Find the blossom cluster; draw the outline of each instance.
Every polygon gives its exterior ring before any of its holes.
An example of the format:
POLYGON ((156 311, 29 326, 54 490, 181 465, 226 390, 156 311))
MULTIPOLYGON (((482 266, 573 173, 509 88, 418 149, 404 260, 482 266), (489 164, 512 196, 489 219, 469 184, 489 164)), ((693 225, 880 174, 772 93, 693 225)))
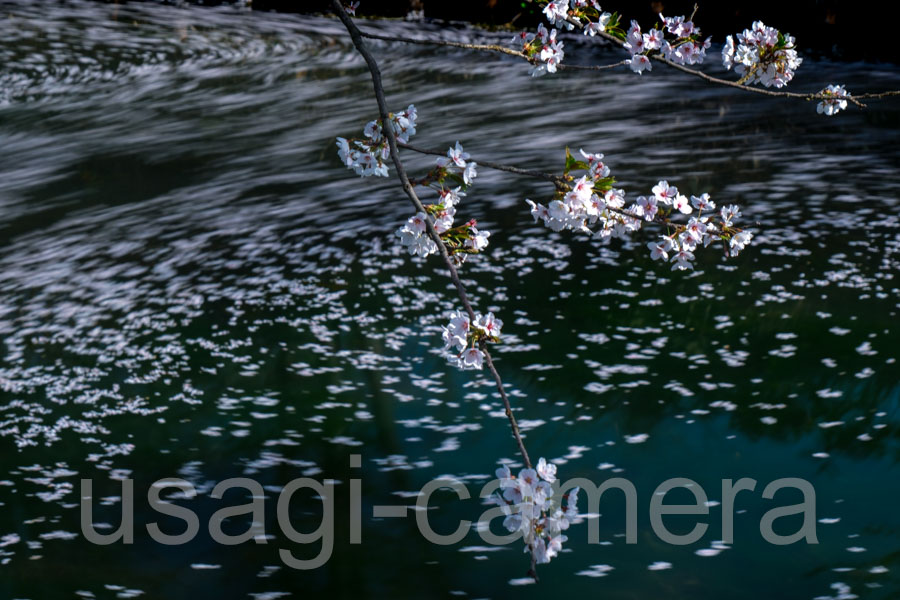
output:
POLYGON ((825 96, 817 105, 817 113, 830 116, 842 110, 846 109, 847 105, 847 99, 851 95, 846 90, 844 86, 833 85, 829 85, 819 93, 825 96))
MULTIPOLYGON (((653 28, 644 33, 637 21, 632 20, 627 33, 620 28, 618 13, 602 12, 597 0, 552 0, 544 3, 543 13, 551 24, 559 28, 573 29, 576 24, 582 26, 584 34, 592 36, 604 31, 622 40, 625 48, 632 55, 628 63, 631 69, 637 73, 652 69, 650 56, 659 55, 678 64, 691 65, 702 63, 711 44, 711 38, 701 39, 701 31, 694 23, 683 16, 667 17, 659 14, 663 24, 659 29, 653 28)), ((523 52, 534 62, 532 76, 555 72, 564 55, 561 42, 557 41, 556 28, 549 32, 540 24, 537 34, 523 32, 514 37, 514 42, 521 42, 523 52)))
MULTIPOLYGON (((620 27, 618 13, 602 12, 597 0, 539 0, 545 17, 555 28, 571 30, 578 26, 582 26, 584 34, 593 36, 604 32, 623 41, 623 47, 631 53, 631 58, 624 62, 636 73, 652 70, 651 57, 659 56, 681 65, 702 64, 711 45, 711 37, 701 40, 700 29, 690 20, 683 16, 669 17, 659 14, 662 25, 643 32, 639 23, 634 19, 626 32, 620 27)), ((794 38, 758 21, 737 35, 737 46, 733 36, 728 36, 722 50, 723 63, 727 69, 733 68, 741 77, 738 83, 750 85, 756 83, 781 88, 791 81, 802 60, 797 54, 794 38)), ((513 41, 522 43, 522 50, 534 65, 531 72, 533 76, 556 72, 564 57, 563 42, 557 40, 557 29, 547 30, 542 23, 536 33, 520 32, 513 41)), ((831 85, 819 93, 826 96, 817 106, 819 114, 832 115, 846 108, 849 93, 841 86, 831 85)))
POLYGON ((475 314, 475 321, 470 321, 469 315, 462 311, 456 311, 451 314, 448 325, 443 327, 442 337, 445 344, 445 351, 452 354, 451 359, 454 364, 461 369, 482 369, 484 360, 484 352, 479 347, 481 343, 492 342, 499 342, 503 322, 490 311, 487 315, 475 314))
POLYGON ((734 226, 734 219, 740 216, 739 207, 730 204, 714 214, 716 206, 707 193, 689 199, 666 181, 661 179, 652 189, 652 195, 637 197, 634 203, 626 208, 625 191, 614 187, 615 179, 610 176, 610 170, 602 161, 604 155, 580 152, 585 160, 575 160, 567 150, 565 178, 573 183, 560 186, 554 199, 546 206, 526 199, 536 223, 540 221, 554 231, 571 230, 607 238, 615 237, 626 238, 641 228, 644 221, 657 221, 667 226, 667 234, 659 241, 649 243, 651 258, 667 260, 672 253, 673 270, 693 269, 694 252, 698 246, 706 247, 714 242, 722 241, 725 256, 734 257, 751 241, 752 234, 734 226), (573 170, 584 170, 588 173, 577 180, 568 174, 573 170), (686 223, 673 221, 677 215, 692 215, 686 223))
POLYGON ((458 178, 461 178, 464 185, 468 186, 477 175, 477 163, 468 160, 470 156, 457 141, 454 147, 449 148, 446 157, 440 157, 436 159, 437 166, 445 170, 447 175, 451 175, 456 174, 458 178))
POLYGON ((649 56, 657 54, 676 63, 692 65, 702 63, 711 44, 711 38, 701 41, 700 30, 691 20, 685 20, 685 16, 665 17, 660 14, 663 24, 662 29, 651 28, 647 33, 643 33, 639 24, 633 20, 626 34, 624 48, 633 54, 628 64, 633 71, 639 74, 652 68, 649 56))
POLYGON ((557 40, 557 29, 573 30, 577 24, 581 26, 585 35, 594 36, 609 29, 615 29, 618 24, 618 16, 602 11, 596 0, 552 0, 544 3, 543 12, 547 19, 555 28, 549 31, 543 24, 538 25, 537 33, 522 32, 513 37, 513 43, 521 43, 522 51, 531 59, 534 66, 531 72, 532 76, 537 76, 556 72, 564 57, 563 42, 557 40))
MULTIPOLYGON (((643 33, 639 24, 633 20, 627 33, 620 28, 618 13, 603 12, 596 0, 553 0, 543 2, 543 14, 554 27, 572 30, 577 25, 581 26, 585 35, 594 36, 604 31, 624 41, 624 48, 631 52, 632 56, 628 63, 633 71, 640 73, 651 68, 650 56, 658 54, 679 64, 701 64, 711 43, 711 37, 701 41, 699 28, 683 16, 671 17, 660 16, 663 22, 661 29, 652 28, 647 33, 643 33)), ((537 34, 522 32, 515 37, 513 42, 521 42, 523 51, 534 63, 533 75, 555 72, 564 55, 561 42, 556 41, 556 28, 549 32, 540 24, 537 34)))
POLYGON ((568 529, 571 523, 579 521, 577 499, 580 488, 573 487, 560 497, 556 495, 552 485, 556 480, 557 467, 541 457, 535 469, 523 469, 515 476, 506 464, 495 472, 500 484, 501 494, 492 496, 492 501, 500 506, 505 516, 503 526, 511 533, 521 533, 525 544, 525 552, 530 552, 536 564, 547 564, 560 552, 567 537, 562 533, 568 529))
MULTIPOLYGON (((368 122, 364 129, 364 138, 347 140, 341 137, 337 138, 338 155, 345 166, 353 169, 359 176, 388 176, 388 168, 386 162, 390 155, 390 151, 387 139, 383 133, 383 125, 380 119, 368 122)), ((399 113, 389 115, 393 130, 399 142, 407 143, 410 137, 416 133, 416 122, 417 114, 415 106, 411 104, 406 110, 399 113)))
POLYGON ((522 50, 532 61, 534 65, 531 72, 531 76, 539 76, 548 73, 555 73, 564 56, 563 42, 557 40, 557 30, 553 29, 549 32, 543 24, 539 24, 537 33, 521 32, 512 39, 514 43, 522 42, 522 50))
POLYGON ((436 161, 436 167, 424 178, 419 182, 435 190, 439 197, 438 203, 424 206, 426 212, 420 212, 412 216, 397 232, 401 244, 406 247, 410 254, 425 257, 438 251, 438 247, 427 231, 427 223, 430 216, 435 230, 453 260, 460 265, 469 254, 478 253, 487 248, 490 231, 478 230, 476 220, 471 220, 457 227, 453 226, 457 206, 461 198, 466 195, 462 188, 468 187, 477 175, 477 164, 469 160, 469 155, 457 140, 454 147, 449 148, 446 157, 439 157, 436 161), (445 187, 446 181, 452 181, 462 184, 454 188, 445 187))
POLYGON ((667 221, 668 233, 660 236, 658 241, 647 242, 652 260, 671 260, 673 270, 686 270, 693 269, 694 251, 700 246, 706 247, 716 242, 722 242, 725 256, 734 257, 750 243, 753 233, 734 227, 734 220, 741 215, 739 207, 735 205, 724 206, 716 213, 716 205, 706 193, 698 197, 692 195, 689 204, 686 197, 678 192, 677 188, 662 180, 652 188, 653 196, 637 198, 637 204, 644 207, 645 215, 658 210, 660 205, 669 206, 683 214, 692 214, 695 208, 698 214, 690 217, 687 223, 678 224, 667 221), (704 216, 705 212, 713 216, 704 216))
POLYGON ((574 29, 576 25, 582 26, 585 34, 593 36, 600 31, 604 31, 605 26, 612 20, 612 15, 607 12, 602 12, 597 0, 551 0, 544 5, 543 12, 548 21, 556 27, 566 29, 570 31, 574 29))
POLYGON ((795 39, 789 35, 783 35, 776 29, 765 25, 760 21, 755 21, 749 29, 745 29, 743 33, 737 34, 738 42, 737 47, 732 36, 727 37, 722 52, 724 66, 728 69, 734 68, 737 73, 742 76, 739 82, 749 84, 760 82, 767 87, 773 86, 780 88, 790 82, 802 61, 798 55, 794 45, 795 39))
POLYGON ((580 169, 588 172, 571 185, 568 190, 558 189, 555 199, 545 206, 526 199, 536 223, 541 220, 546 226, 554 231, 570 230, 583 232, 591 235, 596 234, 602 237, 626 237, 631 232, 640 229, 640 218, 642 214, 639 207, 633 206, 630 213, 624 210, 625 200, 625 191, 613 187, 615 180, 610 175, 610 170, 602 161, 604 155, 589 153, 579 150, 584 160, 575 160, 567 150, 567 160, 566 177, 571 169, 580 169), (600 228, 596 231, 592 230, 598 223, 600 228))
MULTIPOLYGON (((439 202, 424 206, 424 212, 419 212, 412 216, 396 232, 400 242, 410 254, 425 257, 438 251, 438 245, 428 231, 429 220, 456 264, 461 264, 468 254, 478 253, 487 247, 490 232, 478 229, 475 219, 458 226, 453 226, 457 205, 465 194, 464 190, 473 182, 477 175, 477 165, 457 140, 455 146, 450 147, 446 155, 437 159, 435 167, 421 180, 414 182, 435 190, 439 197, 439 202), (446 185, 451 182, 459 185, 446 185)), ((390 157, 390 149, 380 120, 373 120, 366 124, 363 139, 337 138, 338 155, 343 163, 361 176, 388 176, 388 168, 385 162, 390 157)), ((393 129, 398 141, 406 143, 416 131, 417 112, 414 105, 410 105, 405 111, 389 115, 393 129)))
POLYGON ((411 255, 418 255, 424 257, 437 252, 438 248, 436 244, 430 237, 427 231, 427 217, 425 213, 419 212, 412 216, 408 220, 397 232, 399 238, 402 245, 406 247, 411 255))

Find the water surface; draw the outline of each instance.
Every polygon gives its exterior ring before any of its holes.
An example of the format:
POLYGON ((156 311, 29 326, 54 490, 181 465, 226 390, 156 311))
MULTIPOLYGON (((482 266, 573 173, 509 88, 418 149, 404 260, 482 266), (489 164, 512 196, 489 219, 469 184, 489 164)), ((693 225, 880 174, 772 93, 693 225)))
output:
MULTIPOLYGON (((367 70, 335 20, 224 9, 23 3, 0 5, 0 340, 0 596, 14 598, 252 598, 602 595, 607 598, 892 598, 900 587, 896 499, 900 493, 897 324, 900 241, 897 102, 884 102, 824 119, 808 104, 713 88, 660 67, 639 77, 627 71, 531 78, 525 63, 466 51, 373 42, 393 107, 416 103, 421 118, 415 144, 440 149, 460 140, 474 157, 542 169, 560 168, 566 146, 600 152, 632 199, 665 178, 687 193, 709 192, 719 204, 739 203, 758 237, 737 261, 702 252, 696 273, 674 273, 649 259, 643 243, 603 243, 534 226, 523 198, 549 198, 547 184, 484 169, 459 210, 492 231, 490 251, 467 263, 462 273, 477 306, 503 317, 505 343, 495 352, 533 456, 557 460, 562 478, 627 476, 640 494, 639 544, 626 545, 621 498, 605 495, 599 517, 602 545, 588 545, 586 523, 570 529, 568 551, 543 570, 540 586, 516 587, 528 564, 519 546, 488 547, 473 530, 461 543, 438 547, 423 540, 413 519, 372 519, 373 505, 412 505, 423 484, 443 474, 458 477, 476 496, 501 460, 517 461, 500 401, 486 376, 455 371, 439 354, 439 324, 458 305, 438 262, 411 259, 398 249, 392 232, 412 212, 394 179, 361 180, 341 167, 333 137, 357 135, 376 111, 367 70), (694 546, 668 546, 653 535, 646 511, 656 485, 673 476, 693 478, 718 502, 723 478, 754 477, 758 487, 738 500, 734 544, 722 549, 721 505, 711 506, 708 533, 694 546), (337 481, 334 553, 328 564, 314 571, 289 570, 277 555, 282 547, 308 559, 319 550, 289 542, 277 527, 274 504, 283 485, 298 477, 337 481), (266 543, 219 547, 204 531, 215 509, 246 502, 239 492, 218 501, 208 495, 217 481, 250 476, 266 487, 266 543), (818 545, 769 546, 759 535, 760 518, 769 508, 798 501, 789 491, 765 501, 761 488, 780 477, 803 477, 816 487, 818 545), (158 520, 173 535, 184 525, 148 510, 145 493, 161 477, 181 477, 194 483, 199 497, 179 502, 201 514, 202 533, 189 545, 168 548, 151 541, 142 525, 158 520), (82 538, 78 516, 80 478, 93 479, 96 523, 119 524, 122 478, 136 482, 135 544, 95 547, 82 538), (362 544, 350 545, 347 518, 350 478, 362 479, 362 544), (362 468, 350 469, 350 454, 362 455, 362 468)), ((900 88, 897 67, 808 60, 790 85, 800 91, 842 82, 851 91, 900 88)), ((480 500, 458 501, 448 491, 432 497, 431 522, 442 533, 482 513, 480 500)), ((364 24, 371 31, 505 42, 508 35, 391 22, 364 24)), ((292 520, 298 531, 313 531, 321 520, 321 504, 307 490, 292 502, 292 520)), ((615 62, 620 54, 573 38, 566 47, 583 62, 615 62)), ((427 167, 432 157, 405 157, 412 169, 427 167)), ((246 532, 247 519, 234 519, 225 530, 246 532)), ((800 524, 788 518, 776 528, 791 534, 800 524)))

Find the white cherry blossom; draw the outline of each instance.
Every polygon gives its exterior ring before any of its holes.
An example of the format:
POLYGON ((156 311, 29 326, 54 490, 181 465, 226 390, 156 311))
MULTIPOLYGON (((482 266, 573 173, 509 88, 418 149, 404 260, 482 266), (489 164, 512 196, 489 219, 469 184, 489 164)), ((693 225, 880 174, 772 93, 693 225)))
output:
POLYGON ((651 250, 651 260, 659 260, 668 261, 668 253, 672 246, 671 241, 667 238, 663 238, 663 240, 654 242, 652 241, 647 243, 647 247, 651 250))
POLYGON ((599 17, 597 21, 587 23, 584 28, 583 33, 592 37, 599 33, 606 31, 606 28, 612 16, 609 12, 604 12, 599 17))
POLYGON ((546 481, 551 483, 556 480, 557 466, 552 463, 547 462, 542 456, 536 466, 536 471, 540 477, 546 481))
POLYGON ((710 196, 707 192, 698 197, 691 195, 691 203, 698 211, 713 210, 717 207, 715 204, 710 198, 710 196))
POLYGON ((559 535, 550 539, 547 544, 546 557, 548 563, 551 559, 557 556, 557 554, 562 550, 562 545, 568 538, 564 535, 559 535))
POLYGON ((502 493, 491 498, 493 502, 499 504, 505 517, 503 521, 504 528, 511 533, 521 532, 525 546, 524 551, 531 554, 535 563, 545 564, 558 555, 567 539, 562 533, 573 523, 581 520, 578 515, 577 500, 579 488, 575 487, 560 495, 555 492, 551 482, 556 480, 557 467, 541 457, 534 469, 526 468, 520 470, 516 478, 505 465, 496 471, 502 493))
POLYGON ((640 209, 640 213, 646 221, 652 221, 658 212, 658 207, 657 205, 658 201, 656 196, 647 197, 641 196, 636 199, 636 203, 640 209))
POLYGON ((526 199, 526 203, 530 205, 531 209, 531 213, 536 224, 539 220, 546 221, 550 218, 549 211, 544 205, 537 203, 537 204, 531 200, 526 199))
POLYGON ((424 257, 437 252, 437 247, 427 234, 421 234, 411 230, 405 226, 397 231, 398 236, 402 245, 406 246, 410 255, 416 255, 424 257))
POLYGON ((523 493, 530 496, 534 486, 538 481, 538 476, 535 470, 531 468, 521 469, 518 475, 518 479, 523 489, 523 493))
POLYGON ((827 96, 818 103, 817 108, 817 113, 831 116, 842 110, 846 109, 847 105, 847 99, 851 96, 846 90, 844 86, 833 85, 829 85, 819 93, 827 96))
POLYGON ((560 21, 565 21, 569 8, 569 0, 552 0, 544 7, 543 12, 549 22, 556 23, 560 21))
POLYGON ((726 226, 731 226, 733 220, 741 215, 740 208, 736 205, 729 205, 723 206, 720 210, 720 215, 723 222, 726 226))
POLYGON ((447 157, 439 157, 436 161, 438 165, 446 167, 451 165, 455 165, 461 169, 465 169, 467 163, 466 162, 470 156, 467 152, 464 151, 459 141, 457 141, 454 147, 450 148, 447 153, 447 157))
POLYGON ((510 533, 514 533, 523 529, 527 524, 523 517, 522 513, 518 512, 507 515, 502 524, 510 533))
POLYGON ((485 316, 477 316, 474 326, 484 331, 489 337, 500 338, 503 322, 499 319, 491 312, 490 312, 485 316))
POLYGON ((468 162, 462 174, 463 180, 465 185, 469 186, 475 178, 477 174, 476 168, 478 163, 472 162, 468 162))
POLYGON ((488 241, 489 236, 491 235, 489 231, 479 230, 473 226, 470 229, 471 237, 465 243, 465 247, 480 251, 486 248, 489 242, 488 241))
POLYGON ((796 51, 794 38, 789 35, 782 35, 777 29, 767 26, 760 21, 755 21, 750 28, 737 35, 738 42, 737 47, 733 38, 728 36, 722 52, 723 64, 728 69, 733 68, 741 77, 740 82, 748 84, 760 83, 766 87, 774 86, 780 88, 790 82, 796 70, 802 62, 796 51))
POLYGON ((463 311, 456 311, 451 314, 449 324, 441 329, 443 329, 442 337, 445 344, 445 350, 449 350, 455 347, 457 352, 462 352, 468 344, 470 325, 468 316, 463 311))
POLYGON ((671 205, 674 199, 678 194, 678 187, 670 186, 666 180, 660 180, 657 185, 652 188, 652 191, 656 199, 661 203, 665 205, 671 205))
POLYGON ((693 253, 687 250, 682 249, 675 253, 672 258, 672 264, 673 262, 672 270, 692 270, 693 266, 692 261, 694 261, 695 257, 693 253))
POLYGON ((657 50, 659 49, 664 38, 663 32, 656 29, 650 29, 649 32, 643 35, 643 45, 648 50, 657 50))
POLYGON ((651 71, 652 69, 652 65, 649 58, 642 54, 634 54, 628 62, 628 64, 632 71, 641 75, 644 70, 651 71))
POLYGON ((459 359, 459 366, 463 369, 476 369, 481 370, 483 366, 484 356, 483 352, 479 349, 475 348, 467 348, 462 353, 459 359))
POLYGON ((531 552, 537 564, 545 564, 549 563, 552 557, 548 555, 546 543, 543 538, 538 538, 533 541, 531 545, 524 550, 527 552, 531 552))
MULTIPOLYGON (((388 176, 388 169, 386 161, 390 153, 387 141, 383 134, 381 121, 371 121, 363 128, 364 139, 354 139, 352 147, 346 138, 340 137, 336 138, 339 158, 346 167, 351 168, 360 176, 388 176)), ((410 136, 415 133, 417 113, 414 105, 410 104, 406 110, 399 113, 390 115, 392 127, 399 141, 408 142, 410 136)))
POLYGON ((743 250, 753 237, 752 233, 748 231, 742 231, 733 236, 730 241, 730 256, 737 256, 739 252, 743 250))
POLYGON ((672 203, 673 208, 684 214, 691 214, 693 209, 688 201, 687 197, 681 194, 677 194, 673 200, 672 203))

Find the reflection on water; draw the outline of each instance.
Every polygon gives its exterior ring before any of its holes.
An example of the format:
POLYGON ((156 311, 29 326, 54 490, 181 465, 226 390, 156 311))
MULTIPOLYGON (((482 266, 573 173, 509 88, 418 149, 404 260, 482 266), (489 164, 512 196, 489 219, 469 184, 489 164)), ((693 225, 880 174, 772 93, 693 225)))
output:
MULTIPOLYGON (((228 10, 73 3, 60 6, 2 4, 0 67, 0 384, 0 591, 4 597, 71 598, 305 597, 309 595, 430 598, 434 589, 465 597, 507 597, 527 566, 517 546, 487 547, 474 532, 459 544, 442 547, 425 543, 412 520, 371 519, 372 505, 412 505, 424 482, 451 473, 477 494, 500 459, 516 460, 501 404, 486 377, 456 372, 438 355, 438 326, 455 303, 437 263, 412 261, 396 247, 392 232, 410 211, 393 180, 357 180, 335 157, 333 136, 350 135, 375 114, 367 72, 335 22, 228 10), (265 544, 218 547, 205 534, 177 549, 154 544, 141 527, 161 518, 141 499, 154 479, 178 476, 194 483, 200 497, 187 501, 206 521, 223 503, 208 496, 216 482, 242 475, 258 479, 266 491, 265 544), (318 552, 286 541, 275 522, 275 502, 283 485, 300 476, 337 480, 336 515, 349 511, 348 479, 362 478, 363 544, 349 545, 347 520, 336 518, 334 555, 323 568, 305 573, 285 568, 276 551, 287 546, 304 559, 318 552), (135 545, 96 547, 83 540, 78 519, 79 479, 93 478, 97 531, 118 527, 122 478, 136 480, 135 545), (362 469, 350 469, 349 456, 362 454, 362 469)), ((639 544, 625 545, 622 502, 605 495, 599 518, 602 545, 588 545, 585 525, 570 531, 569 552, 544 570, 544 584, 514 589, 531 598, 555 590, 611 597, 889 598, 900 585, 895 499, 899 491, 897 323, 900 240, 896 102, 822 119, 809 104, 773 101, 708 87, 662 69, 638 78, 628 72, 533 79, 513 60, 431 48, 372 43, 382 60, 392 105, 417 104, 421 119, 416 144, 439 149, 460 140, 474 156, 543 169, 560 165, 566 145, 602 153, 632 198, 664 177, 684 190, 743 205, 746 220, 757 221, 758 242, 736 262, 704 255, 698 273, 674 274, 647 259, 642 244, 601 244, 535 227, 522 199, 549 196, 544 184, 484 170, 460 209, 494 231, 490 252, 466 264, 464 274, 479 308, 503 315, 506 341, 496 352, 532 454, 556 459, 563 478, 624 476, 636 484, 642 506, 639 544), (710 495, 709 534, 692 547, 666 546, 651 533, 645 509, 657 484, 675 475, 696 479, 710 495), (805 477, 817 489, 818 546, 769 547, 759 536, 759 517, 774 504, 760 496, 763 486, 780 477, 805 477), (721 479, 742 477, 759 481, 736 505, 735 544, 721 540, 721 479)), ((900 86, 896 68, 806 62, 792 85, 805 90, 836 80, 852 90, 900 86)), ((481 514, 480 502, 437 493, 429 519, 440 532, 481 514)), ((313 531, 321 519, 321 504, 309 494, 297 494, 290 513, 298 531, 313 531)), ((588 60, 609 61, 618 55, 574 39, 566 43, 588 60)), ((372 29, 415 32, 419 25, 366 23, 372 29)), ((430 33, 474 39, 491 36, 464 30, 430 33)), ((248 520, 233 519, 234 534, 247 530, 248 520)))

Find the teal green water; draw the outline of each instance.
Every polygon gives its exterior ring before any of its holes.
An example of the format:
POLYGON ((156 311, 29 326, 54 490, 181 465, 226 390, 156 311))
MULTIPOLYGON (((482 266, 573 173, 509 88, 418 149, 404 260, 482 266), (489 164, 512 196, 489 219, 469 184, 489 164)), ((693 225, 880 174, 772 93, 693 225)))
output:
MULTIPOLYGON (((375 505, 413 505, 423 484, 445 474, 461 479, 476 498, 458 501, 449 491, 433 495, 428 513, 433 529, 445 534, 485 510, 477 495, 500 461, 518 459, 499 400, 484 374, 456 371, 438 353, 445 313, 459 307, 438 262, 413 260, 398 250, 392 232, 412 213, 394 180, 361 180, 339 165, 333 137, 356 135, 375 112, 367 71, 336 23, 321 19, 202 9, 74 4, 54 7, 1 5, 0 72, 0 597, 7 598, 489 598, 587 595, 611 598, 894 598, 900 588, 898 309, 900 250, 897 102, 882 102, 829 119, 816 115, 813 104, 774 100, 708 87, 661 68, 649 73, 564 74, 535 80, 515 61, 433 48, 375 44, 392 105, 419 107, 418 146, 441 149, 459 140, 478 158, 549 170, 562 164, 565 146, 600 152, 632 199, 665 178, 687 193, 709 192, 719 204, 739 203, 757 235, 752 246, 736 261, 701 252, 697 272, 683 275, 649 260, 642 238, 606 245, 534 226, 523 198, 548 198, 553 191, 542 183, 484 169, 459 210, 492 231, 490 250, 465 264, 463 275, 476 305, 503 318, 505 342, 495 352, 533 456, 557 460, 562 479, 628 477, 639 498, 638 544, 624 543, 625 512, 620 496, 604 495, 598 520, 601 544, 588 544, 588 522, 571 527, 565 552, 542 570, 540 585, 519 586, 529 563, 518 545, 491 547, 473 530, 460 542, 440 547, 422 538, 411 509, 406 518, 372 518, 375 505), (691 477, 720 503, 722 479, 755 478, 757 489, 737 497, 734 544, 722 548, 722 505, 711 505, 705 537, 688 547, 664 545, 651 530, 648 507, 656 487, 670 477, 691 477), (276 504, 281 488, 297 477, 336 481, 334 551, 325 566, 306 572, 285 567, 278 550, 311 559, 320 549, 289 541, 277 526, 276 504), (762 539, 758 525, 766 510, 800 501, 788 491, 763 500, 762 487, 781 476, 807 479, 815 488, 818 545, 772 546, 762 539), (243 475, 265 486, 265 543, 218 546, 205 530, 213 511, 248 501, 239 491, 217 501, 208 495, 217 482, 243 475), (177 501, 198 513, 202 532, 189 544, 170 548, 152 541, 143 525, 156 521, 172 535, 185 527, 150 510, 145 496, 152 481, 177 476, 193 482, 199 497, 177 501), (134 545, 93 546, 81 534, 78 509, 81 478, 93 480, 95 523, 119 524, 121 479, 132 478, 136 489, 134 545), (361 544, 349 544, 350 479, 361 480, 361 544), (350 469, 350 454, 361 454, 361 468, 350 469)), ((897 67, 809 60, 791 85, 802 91, 841 82, 851 91, 900 87, 897 67)), ((322 520, 322 504, 307 490, 291 502, 291 522, 299 531, 312 532, 322 520)), ((572 39, 566 49, 588 61, 613 62, 619 55, 572 39)), ((419 24, 372 23, 372 29, 415 34, 419 24)), ((436 28, 429 34, 481 40, 490 34, 436 28)), ((248 530, 249 519, 235 518, 224 529, 235 534, 248 530)), ((775 525, 785 535, 799 529, 799 517, 775 525)), ((684 533, 693 521, 671 518, 671 530, 684 533)), ((432 159, 408 155, 414 170, 432 159)))

